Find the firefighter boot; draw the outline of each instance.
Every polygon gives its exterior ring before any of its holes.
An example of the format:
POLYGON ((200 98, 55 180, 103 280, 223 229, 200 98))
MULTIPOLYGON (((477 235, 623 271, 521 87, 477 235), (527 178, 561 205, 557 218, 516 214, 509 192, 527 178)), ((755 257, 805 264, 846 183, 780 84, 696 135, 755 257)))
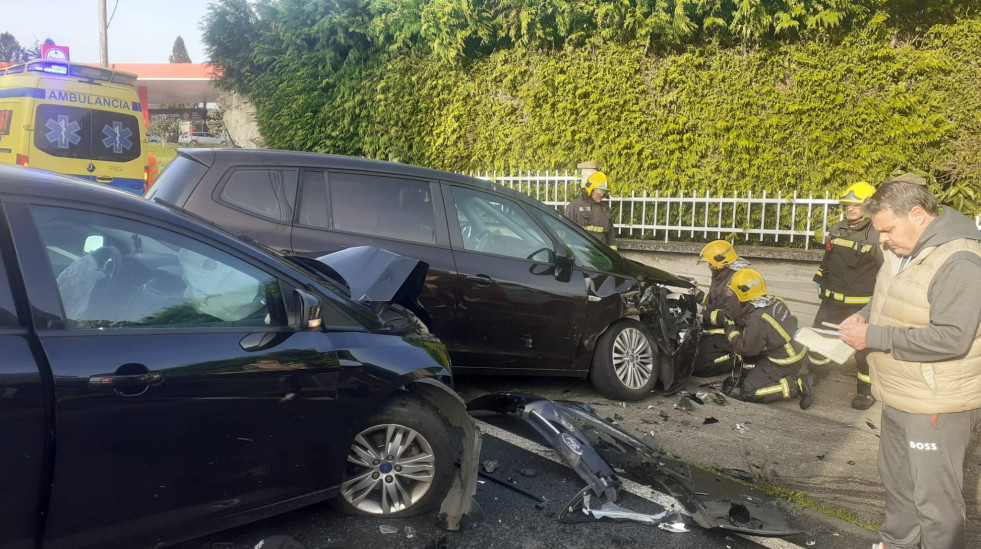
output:
POLYGON ((851 403, 851 408, 859 410, 868 410, 876 401, 875 397, 865 394, 860 393, 856 394, 851 403))
POLYGON ((805 410, 813 404, 814 400, 814 392, 812 384, 811 376, 810 374, 806 374, 797 378, 800 400, 799 405, 802 410, 805 410))

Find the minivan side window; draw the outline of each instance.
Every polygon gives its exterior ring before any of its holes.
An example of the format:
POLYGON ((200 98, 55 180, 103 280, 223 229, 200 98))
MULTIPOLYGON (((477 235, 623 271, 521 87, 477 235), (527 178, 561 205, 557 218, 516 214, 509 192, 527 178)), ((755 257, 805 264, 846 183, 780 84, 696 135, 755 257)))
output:
POLYGON ((613 261, 594 243, 587 238, 566 225, 563 221, 546 216, 542 216, 545 223, 550 230, 570 248, 578 264, 583 267, 609 272, 613 267, 613 261))
POLYGON ((132 220, 94 212, 35 205, 32 213, 55 278, 69 329, 130 329, 208 327, 248 327, 272 329, 287 325, 285 306, 279 279, 223 251, 175 232, 132 220), (86 252, 86 244, 101 239, 101 247, 86 252))
POLYGON ((18 326, 18 319, 14 300, 2 256, 0 256, 0 328, 9 328, 18 326))
POLYGON ((240 168, 231 170, 220 187, 219 195, 221 200, 228 204, 268 219, 283 223, 291 223, 295 206, 298 170, 294 169, 254 168, 240 168))
POLYGON ((523 259, 533 259, 545 250, 555 252, 552 242, 530 216, 513 201, 491 194, 459 187, 452 187, 452 193, 463 243, 466 250, 494 254, 523 259))
POLYGON ((330 172, 329 179, 331 217, 333 230, 404 240, 426 244, 435 244, 436 236, 432 186, 429 182, 395 177, 337 172, 330 172))

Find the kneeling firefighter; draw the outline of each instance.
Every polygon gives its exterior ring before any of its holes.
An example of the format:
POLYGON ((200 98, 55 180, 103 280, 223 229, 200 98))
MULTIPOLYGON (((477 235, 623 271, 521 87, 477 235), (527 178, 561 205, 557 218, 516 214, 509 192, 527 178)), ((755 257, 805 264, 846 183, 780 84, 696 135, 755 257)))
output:
POLYGON ((762 274, 753 269, 747 268, 734 273, 728 287, 732 294, 727 296, 727 318, 725 322, 726 336, 736 353, 742 356, 743 362, 739 381, 734 385, 740 389, 738 395, 742 400, 765 403, 795 397, 800 397, 799 407, 806 410, 814 401, 814 393, 808 375, 798 375, 802 367, 808 365, 807 348, 792 339, 798 328, 798 321, 784 301, 778 297, 768 295, 762 274))
POLYGON ((723 324, 725 316, 725 306, 729 283, 735 273, 750 266, 749 262, 738 255, 731 244, 724 240, 716 240, 705 245, 702 250, 698 262, 706 262, 711 272, 711 281, 707 292, 700 292, 699 301, 703 307, 701 324, 703 328, 692 375, 702 377, 709 377, 724 374, 732 371, 737 357, 725 335, 723 324))
POLYGON ((582 184, 582 195, 565 206, 564 215, 570 220, 596 235, 600 240, 616 250, 612 213, 608 204, 602 201, 609 194, 609 184, 607 176, 601 172, 594 172, 582 184))

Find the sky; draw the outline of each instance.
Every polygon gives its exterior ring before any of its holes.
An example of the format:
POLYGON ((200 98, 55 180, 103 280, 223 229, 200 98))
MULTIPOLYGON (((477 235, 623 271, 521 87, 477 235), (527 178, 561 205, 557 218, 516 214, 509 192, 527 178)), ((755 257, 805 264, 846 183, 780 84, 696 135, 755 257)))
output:
MULTIPOLYGON (((107 20, 115 12, 108 26, 108 55, 110 63, 168 63, 176 37, 182 36, 192 63, 201 63, 207 61, 199 25, 207 10, 208 0, 106 0, 107 20)), ((0 31, 12 34, 24 48, 31 48, 35 42, 41 43, 50 37, 56 44, 69 46, 71 60, 98 64, 100 60, 99 37, 99 0, 0 0, 0 31)))

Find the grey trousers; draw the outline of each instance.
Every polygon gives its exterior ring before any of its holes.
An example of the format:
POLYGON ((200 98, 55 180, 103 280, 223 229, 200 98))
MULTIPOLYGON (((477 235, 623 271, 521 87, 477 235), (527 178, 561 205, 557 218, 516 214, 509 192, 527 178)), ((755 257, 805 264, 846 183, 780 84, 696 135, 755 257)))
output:
POLYGON ((981 420, 981 409, 945 414, 918 414, 903 412, 885 405, 881 417, 881 436, 878 457, 878 470, 886 492, 886 521, 880 530, 880 536, 887 549, 964 549, 966 521, 965 503, 963 497, 963 463, 972 432, 981 420))

